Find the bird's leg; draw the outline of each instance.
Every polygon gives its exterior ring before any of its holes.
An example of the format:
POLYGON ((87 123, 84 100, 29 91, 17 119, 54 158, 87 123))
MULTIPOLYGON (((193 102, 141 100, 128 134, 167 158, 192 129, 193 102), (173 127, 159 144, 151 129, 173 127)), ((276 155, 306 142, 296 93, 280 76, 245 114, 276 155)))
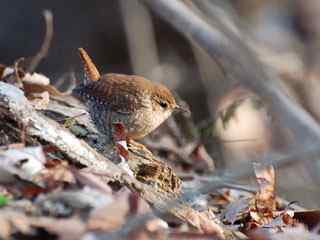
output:
POLYGON ((114 123, 112 124, 113 128, 113 140, 115 144, 117 151, 118 156, 120 157, 120 161, 119 166, 121 166, 126 172, 132 176, 133 176, 133 173, 129 167, 128 162, 127 164, 128 158, 128 154, 129 154, 127 142, 127 136, 124 125, 120 122, 116 123, 114 123))

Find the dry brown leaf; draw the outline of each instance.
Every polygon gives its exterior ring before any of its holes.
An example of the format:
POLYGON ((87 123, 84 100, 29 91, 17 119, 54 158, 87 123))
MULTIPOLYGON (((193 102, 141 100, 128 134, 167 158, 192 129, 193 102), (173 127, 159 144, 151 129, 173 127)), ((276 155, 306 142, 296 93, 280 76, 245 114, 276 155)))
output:
POLYGON ((277 231, 285 227, 289 226, 293 226, 295 222, 293 218, 294 214, 295 213, 291 210, 286 210, 281 212, 280 211, 279 215, 274 218, 270 223, 263 225, 263 227, 271 229, 272 228, 276 230, 277 231))
POLYGON ((255 164, 254 168, 259 188, 257 192, 254 197, 250 200, 248 211, 248 215, 242 215, 248 217, 243 218, 246 230, 249 230, 264 226, 271 226, 272 223, 276 229, 276 224, 281 222, 275 219, 280 215, 276 215, 275 186, 275 171, 272 165, 255 164))
MULTIPOLYGON (((31 73, 25 73, 23 69, 18 67, 17 70, 21 79, 23 83, 23 88, 26 95, 29 96, 35 93, 39 93, 46 92, 53 96, 62 96, 66 95, 65 93, 61 92, 55 87, 51 85, 50 84, 50 79, 44 75, 43 74, 35 73, 29 74, 31 73)), ((10 67, 0 64, 0 79, 6 77, 15 73, 15 69, 11 67, 10 67)))
POLYGON ((231 224, 238 220, 244 224, 244 230, 249 231, 258 228, 266 228, 270 231, 277 232, 289 227, 295 226, 297 222, 293 219, 293 211, 287 209, 278 212, 276 208, 275 189, 275 171, 272 165, 255 164, 255 173, 259 188, 256 194, 252 197, 248 199, 240 199, 229 204, 224 215, 224 219, 231 224))
POLYGON ((273 166, 269 165, 255 164, 254 167, 256 178, 259 186, 259 190, 256 195, 256 201, 258 206, 256 207, 268 208, 272 211, 273 210, 275 210, 275 171, 273 166))
POLYGON ((65 93, 61 92, 56 88, 53 86, 49 84, 45 85, 36 83, 24 82, 24 90, 26 94, 26 95, 30 95, 36 93, 48 92, 50 95, 55 96, 62 96, 66 95, 65 93))

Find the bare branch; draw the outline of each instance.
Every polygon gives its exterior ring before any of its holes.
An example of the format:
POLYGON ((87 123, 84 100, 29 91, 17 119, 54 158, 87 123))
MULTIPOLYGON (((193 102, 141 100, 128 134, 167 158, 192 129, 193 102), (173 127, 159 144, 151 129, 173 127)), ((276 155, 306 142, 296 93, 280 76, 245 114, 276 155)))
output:
POLYGON ((50 46, 53 35, 53 16, 51 11, 49 10, 44 10, 43 15, 45 20, 46 26, 46 31, 45 35, 44 40, 39 51, 32 59, 27 69, 27 72, 33 72, 39 64, 43 58, 44 58, 47 56, 50 46))
POLYGON ((218 17, 212 20, 216 23, 214 28, 197 16, 181 2, 176 0, 160 0, 156 1, 146 0, 141 0, 154 11, 171 24, 186 37, 197 44, 214 59, 219 62, 233 77, 247 86, 253 89, 272 104, 273 109, 279 114, 279 118, 283 125, 292 129, 296 136, 295 140, 300 143, 309 140, 313 142, 320 139, 320 129, 317 123, 302 109, 294 103, 280 91, 280 86, 265 73, 262 66, 252 52, 240 37, 235 34, 227 28, 223 28, 224 24, 220 22, 218 17))

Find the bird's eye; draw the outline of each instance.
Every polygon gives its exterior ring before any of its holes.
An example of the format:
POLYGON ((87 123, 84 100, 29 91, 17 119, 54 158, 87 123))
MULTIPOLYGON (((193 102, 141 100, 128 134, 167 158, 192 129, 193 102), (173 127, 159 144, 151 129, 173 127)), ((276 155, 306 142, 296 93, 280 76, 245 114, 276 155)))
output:
POLYGON ((162 108, 167 108, 168 106, 168 104, 166 102, 160 101, 160 103, 159 103, 162 108))

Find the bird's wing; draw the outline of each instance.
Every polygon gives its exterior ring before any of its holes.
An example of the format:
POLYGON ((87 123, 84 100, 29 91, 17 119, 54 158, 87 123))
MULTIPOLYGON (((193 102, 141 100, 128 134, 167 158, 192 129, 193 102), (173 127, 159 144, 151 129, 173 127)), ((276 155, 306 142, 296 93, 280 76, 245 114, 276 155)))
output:
POLYGON ((73 91, 76 96, 85 101, 92 100, 97 102, 97 104, 102 104, 114 111, 121 113, 127 114, 132 112, 141 107, 140 101, 138 101, 137 96, 139 94, 139 90, 134 81, 130 83, 130 76, 126 75, 118 74, 108 74, 102 76, 100 80, 88 83, 87 85, 77 88, 73 91))

